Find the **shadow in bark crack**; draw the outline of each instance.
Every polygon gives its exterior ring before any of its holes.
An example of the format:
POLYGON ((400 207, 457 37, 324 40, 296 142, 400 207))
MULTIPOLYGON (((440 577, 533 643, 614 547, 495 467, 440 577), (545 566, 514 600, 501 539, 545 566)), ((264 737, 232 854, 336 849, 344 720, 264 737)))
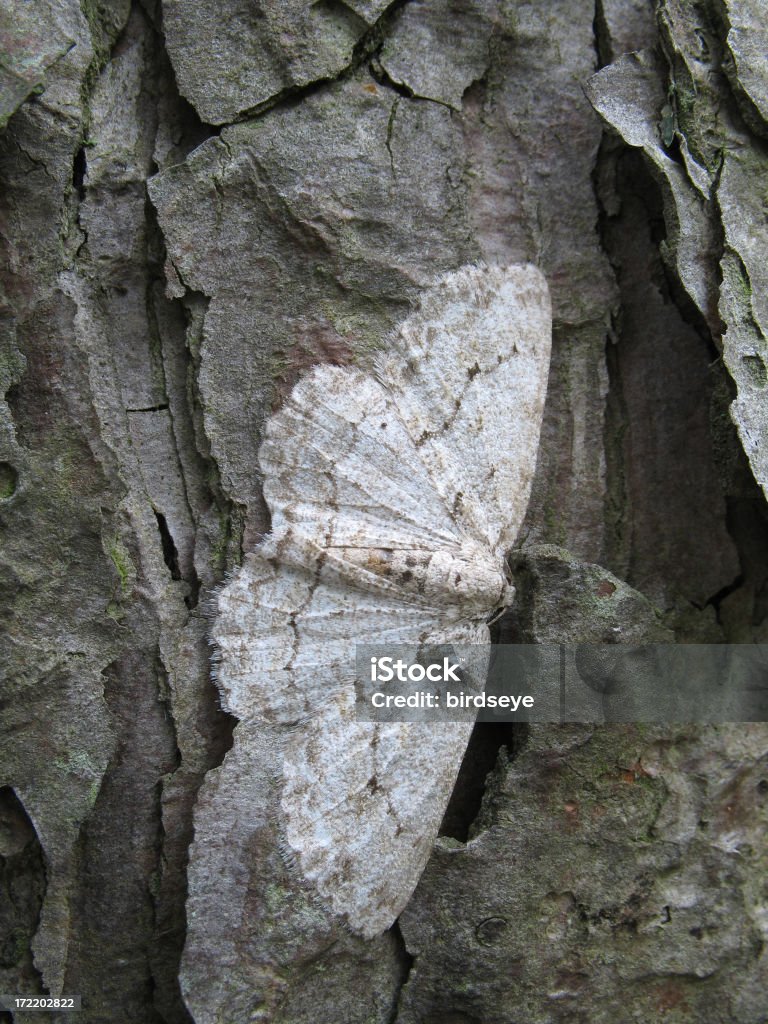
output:
POLYGON ((509 722, 480 722, 475 725, 462 762, 454 789, 439 830, 440 835, 450 837, 465 843, 471 838, 473 825, 480 813, 489 775, 496 767, 503 749, 508 760, 519 743, 520 730, 526 727, 509 722))
MULTIPOLYGON (((43 851, 35 829, 23 805, 11 787, 0 787, 0 987, 4 992, 43 993, 42 985, 31 955, 31 940, 37 930, 40 912, 46 889, 46 879, 43 851)), ((11 1013, 0 1015, 0 1021, 13 1019, 11 1013)))

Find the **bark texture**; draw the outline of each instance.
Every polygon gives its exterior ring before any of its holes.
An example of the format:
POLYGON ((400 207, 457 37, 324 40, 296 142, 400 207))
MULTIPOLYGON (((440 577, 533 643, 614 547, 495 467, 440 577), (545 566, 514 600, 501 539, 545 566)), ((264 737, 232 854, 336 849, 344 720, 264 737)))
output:
POLYGON ((443 0, 251 3, 229 0, 3 0, 0 28, 0 594, 3 625, 0 806, 0 992, 83 994, 82 1021, 466 1024, 655 1020, 747 1024, 765 1022, 768 775, 765 726, 478 728, 437 849, 399 926, 371 944, 329 927, 321 914, 285 905, 279 851, 249 841, 234 813, 231 834, 205 816, 235 722, 219 710, 209 664, 205 607, 213 589, 267 528, 255 457, 263 421, 303 370, 317 361, 370 363, 426 282, 469 261, 539 263, 554 296, 555 346, 539 467, 517 566, 520 601, 503 635, 532 641, 601 639, 766 642, 768 434, 768 257, 764 230, 768 173, 768 66, 761 0, 551 0, 443 0), (194 812, 198 841, 223 843, 231 868, 215 906, 200 909, 187 885, 194 812), (273 880, 269 906, 248 902, 254 878, 273 880), (259 941, 278 921, 284 942, 265 953, 259 941), (210 924, 187 929, 187 905, 210 924))

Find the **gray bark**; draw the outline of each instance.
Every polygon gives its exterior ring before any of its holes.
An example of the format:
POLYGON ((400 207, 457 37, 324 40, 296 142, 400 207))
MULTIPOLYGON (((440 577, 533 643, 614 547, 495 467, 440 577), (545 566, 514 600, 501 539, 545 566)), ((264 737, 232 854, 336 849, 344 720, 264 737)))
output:
POLYGON ((768 419, 766 414, 768 66, 760 0, 604 0, 474 0, 239 3, 234 0, 3 0, 0 84, 0 602, 3 625, 0 787, 0 992, 83 994, 82 1022, 299 1021, 483 1024, 655 1020, 756 1024, 765 1020, 766 726, 534 726, 502 735, 477 729, 475 782, 461 785, 427 870, 398 926, 372 944, 275 906, 250 904, 250 874, 281 880, 279 851, 247 848, 236 880, 222 878, 219 932, 185 954, 188 850, 236 723, 220 710, 208 660, 206 608, 215 588, 268 528, 255 458, 264 419, 307 366, 329 360, 366 366, 433 276, 471 261, 539 263, 554 296, 555 344, 539 465, 518 563, 520 605, 508 628, 529 641, 599 640, 617 626, 633 641, 766 642, 768 419), (281 950, 260 951, 253 920, 285 921, 281 950))

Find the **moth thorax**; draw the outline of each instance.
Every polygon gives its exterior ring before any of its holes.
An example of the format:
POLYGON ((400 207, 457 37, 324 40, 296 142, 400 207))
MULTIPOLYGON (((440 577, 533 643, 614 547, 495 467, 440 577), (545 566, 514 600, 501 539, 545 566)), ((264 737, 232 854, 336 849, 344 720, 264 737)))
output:
POLYGON ((427 572, 425 595, 441 601, 451 600, 470 610, 485 613, 499 607, 508 589, 508 585, 502 570, 490 552, 478 545, 467 541, 458 555, 445 550, 435 552, 430 561, 427 572))
POLYGON ((513 592, 490 551, 473 542, 466 541, 459 550, 345 548, 336 549, 344 560, 359 565, 366 570, 389 581, 405 591, 415 593, 432 600, 438 605, 455 606, 480 614, 485 614, 510 602, 504 599, 513 592))

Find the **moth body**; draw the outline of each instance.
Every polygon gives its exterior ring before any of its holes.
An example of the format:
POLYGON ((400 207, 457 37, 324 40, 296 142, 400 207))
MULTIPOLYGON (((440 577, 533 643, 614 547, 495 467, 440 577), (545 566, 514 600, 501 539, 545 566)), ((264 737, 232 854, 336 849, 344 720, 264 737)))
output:
POLYGON ((418 595, 438 607, 445 606, 451 610, 455 609, 459 618, 475 618, 511 603, 514 590, 507 581, 497 558, 487 549, 473 541, 467 539, 460 548, 430 550, 416 549, 358 548, 340 548, 336 552, 346 561, 398 586, 403 592, 418 595))
MULTIPOLYGON (((224 794, 217 808, 226 815, 232 806, 244 861, 232 873, 258 879, 247 859, 257 830, 273 820, 287 851, 291 877, 361 935, 371 938, 389 927, 408 901, 428 859, 472 729, 470 721, 431 723, 361 721, 356 714, 357 644, 472 644, 480 662, 490 657, 488 618, 511 603, 514 590, 505 571, 504 554, 514 545, 524 519, 535 469, 549 366, 551 310, 546 281, 534 266, 464 267, 439 279, 383 348, 373 375, 354 367, 318 366, 301 378, 280 409, 268 419, 258 457, 273 529, 219 596, 214 636, 220 652, 217 681, 225 707, 240 719, 233 746, 217 776, 224 794), (261 765, 267 749, 275 764, 275 778, 267 786, 261 765), (233 802, 222 781, 245 788, 233 802)), ((196 908, 215 906, 216 852, 198 840, 194 851, 191 927, 198 942, 211 921, 196 908)))

